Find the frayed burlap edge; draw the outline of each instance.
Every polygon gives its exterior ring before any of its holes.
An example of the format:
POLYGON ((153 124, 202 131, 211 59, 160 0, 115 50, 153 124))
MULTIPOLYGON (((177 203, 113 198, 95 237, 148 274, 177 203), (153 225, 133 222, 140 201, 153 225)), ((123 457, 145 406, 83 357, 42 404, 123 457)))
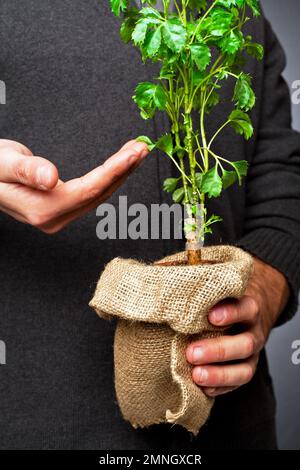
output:
MULTIPOLYGON (((145 427, 152 424, 166 422, 178 424, 195 434, 207 420, 213 403, 191 379, 191 367, 185 359, 186 347, 190 340, 220 335, 224 331, 212 327, 207 319, 207 314, 216 303, 228 297, 238 298, 243 295, 252 271, 252 257, 238 248, 225 246, 202 248, 202 259, 220 261, 213 265, 181 266, 170 266, 148 265, 134 260, 114 259, 107 266, 100 278, 93 298, 90 304, 102 318, 120 318, 116 331, 114 348, 115 366, 115 382, 117 398, 123 415, 134 427, 145 427)), ((178 253, 161 261, 183 261, 185 253, 178 253)))

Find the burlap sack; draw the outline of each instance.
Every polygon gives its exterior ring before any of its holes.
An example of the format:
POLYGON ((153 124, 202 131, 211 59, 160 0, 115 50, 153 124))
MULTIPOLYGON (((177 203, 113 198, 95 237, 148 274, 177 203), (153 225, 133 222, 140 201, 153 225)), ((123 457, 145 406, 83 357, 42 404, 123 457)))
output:
MULTIPOLYGON (((177 424, 196 434, 208 418, 213 403, 191 379, 191 366, 186 362, 185 353, 187 344, 193 339, 218 336, 224 331, 213 327, 207 320, 207 314, 216 303, 228 297, 238 298, 243 295, 252 271, 252 257, 238 248, 227 246, 202 248, 202 259, 207 260, 215 260, 216 264, 161 266, 157 264, 148 265, 135 260, 116 258, 107 265, 99 280, 94 296, 90 303, 100 317, 108 319, 114 317, 119 319, 116 329, 114 347, 116 396, 123 415, 134 427, 143 427, 158 423, 167 422, 177 424)), ((183 261, 185 254, 180 253, 161 261, 183 261)))

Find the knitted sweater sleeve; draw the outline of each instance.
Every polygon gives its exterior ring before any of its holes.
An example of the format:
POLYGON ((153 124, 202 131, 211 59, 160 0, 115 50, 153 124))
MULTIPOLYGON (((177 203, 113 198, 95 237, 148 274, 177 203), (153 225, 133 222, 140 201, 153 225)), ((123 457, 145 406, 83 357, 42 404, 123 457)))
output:
POLYGON ((284 274, 291 287, 291 298, 285 310, 279 319, 278 324, 282 324, 291 318, 297 310, 300 285, 300 134, 293 130, 291 126, 291 101, 288 88, 282 76, 286 61, 284 52, 269 23, 265 19, 265 42, 264 81, 261 100, 260 119, 254 156, 250 166, 247 181, 245 228, 243 235, 237 244, 254 255, 277 269, 284 274))

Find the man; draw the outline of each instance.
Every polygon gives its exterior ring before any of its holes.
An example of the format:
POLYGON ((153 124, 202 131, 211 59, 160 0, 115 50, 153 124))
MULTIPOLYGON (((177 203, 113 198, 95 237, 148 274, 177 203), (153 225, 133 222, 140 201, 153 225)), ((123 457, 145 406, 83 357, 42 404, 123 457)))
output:
MULTIPOLYGON (((7 89, 7 104, 1 108, 0 186, 1 298, 0 332, 7 348, 7 364, 1 367, 0 394, 0 448, 5 449, 175 449, 276 449, 274 396, 263 347, 273 326, 289 319, 296 311, 300 277, 299 163, 300 137, 290 129, 290 107, 288 91, 281 77, 284 64, 284 54, 268 23, 263 18, 251 24, 248 32, 267 49, 263 63, 249 62, 249 72, 254 75, 258 103, 252 115, 257 135, 248 144, 231 132, 221 144, 223 153, 233 160, 248 159, 250 170, 245 187, 226 190, 222 199, 210 204, 225 220, 209 243, 234 243, 255 255, 255 269, 245 297, 238 302, 227 301, 213 310, 208 318, 216 325, 234 325, 231 336, 190 344, 186 359, 193 364, 193 378, 210 396, 218 396, 209 421, 194 439, 180 427, 158 426, 136 431, 122 419, 114 396, 112 348, 114 325, 100 321, 87 305, 104 264, 116 255, 155 260, 182 247, 182 242, 143 240, 111 240, 100 243, 95 234, 97 220, 92 209, 108 197, 123 183, 122 189, 111 198, 116 203, 119 194, 127 194, 128 202, 155 203, 162 201, 161 182, 173 170, 168 160, 153 155, 125 182, 127 176, 147 154, 145 146, 131 139, 146 132, 155 138, 169 125, 159 113, 151 130, 140 118, 130 98, 137 82, 152 79, 156 66, 142 65, 136 50, 122 44, 119 38, 119 22, 110 12, 109 3, 96 0, 0 0, 1 14, 0 43, 1 73, 7 89), (130 141, 108 161, 104 160, 126 141, 130 141)), ((224 116, 231 108, 232 84, 229 80, 224 90, 224 116)), ((223 115, 212 115, 217 122, 223 115)))

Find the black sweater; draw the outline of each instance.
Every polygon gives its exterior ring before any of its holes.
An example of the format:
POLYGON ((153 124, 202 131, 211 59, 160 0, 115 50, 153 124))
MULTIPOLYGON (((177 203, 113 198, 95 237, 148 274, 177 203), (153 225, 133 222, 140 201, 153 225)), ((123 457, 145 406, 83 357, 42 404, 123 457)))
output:
MULTIPOLYGON (((194 440, 182 429, 158 425, 148 430, 135 430, 121 418, 114 396, 112 352, 114 324, 101 321, 87 305, 104 264, 115 256, 155 259, 182 248, 180 241, 122 240, 99 241, 96 236, 97 218, 94 211, 52 238, 5 215, 0 215, 0 282, 1 296, 0 319, 0 339, 6 342, 8 364, 0 366, 0 448, 164 449, 193 448, 271 448, 275 446, 274 425, 275 404, 264 352, 254 379, 247 385, 217 400, 210 421, 194 440)), ((140 134, 158 137, 168 126, 161 112, 154 123, 141 120, 131 98, 137 82, 152 79, 156 67, 142 65, 137 51, 119 40, 119 21, 110 12, 108 0, 0 0, 0 79, 6 82, 7 104, 0 106, 0 137, 23 142, 36 154, 47 157, 58 166, 62 180, 78 176, 98 165, 125 141, 140 134)), ((231 187, 219 200, 211 201, 209 209, 224 217, 224 223, 216 228, 210 243, 236 243, 286 274, 292 289, 291 301, 280 321, 285 321, 295 312, 300 280, 300 218, 299 203, 300 181, 300 137, 291 128, 289 93, 281 75, 285 63, 284 54, 268 23, 262 18, 249 26, 253 37, 267 48, 263 63, 249 62, 248 69, 255 77, 254 83, 258 101, 253 114, 255 136, 248 143, 228 129, 218 144, 225 156, 233 160, 249 159, 250 171, 243 188, 231 187)), ((169 159, 153 154, 111 200, 116 204, 119 194, 128 195, 128 203, 139 202, 149 205, 164 200, 162 181, 174 171, 169 159)), ((210 132, 223 120, 231 108, 232 84, 229 79, 223 91, 224 102, 212 115, 210 132)))

